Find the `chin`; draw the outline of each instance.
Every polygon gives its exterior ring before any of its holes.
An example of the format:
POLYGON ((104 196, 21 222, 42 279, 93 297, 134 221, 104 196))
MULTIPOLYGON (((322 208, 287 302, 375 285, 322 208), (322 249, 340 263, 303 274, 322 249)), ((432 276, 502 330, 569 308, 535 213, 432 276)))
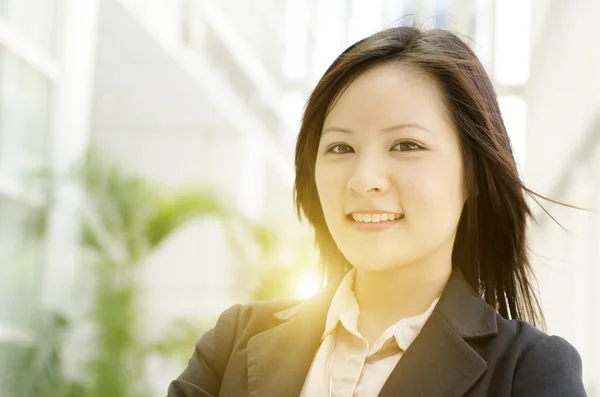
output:
POLYGON ((372 256, 368 258, 356 258, 353 262, 351 259, 350 263, 358 270, 364 271, 379 272, 401 267, 408 262, 408 261, 397 258, 397 259, 392 260, 392 258, 382 258, 374 259, 372 256))
POLYGON ((375 273, 387 271, 398 267, 398 266, 381 265, 379 266, 375 265, 377 266, 355 266, 356 269, 363 272, 370 272, 375 273))
POLYGON ((352 266, 358 269, 366 271, 383 271, 398 268, 406 267, 422 261, 427 255, 427 250, 422 247, 414 247, 415 243, 412 242, 400 245, 395 244, 392 250, 389 249, 390 243, 386 244, 388 249, 383 249, 384 244, 379 245, 379 247, 360 249, 357 244, 349 245, 342 251, 352 266))

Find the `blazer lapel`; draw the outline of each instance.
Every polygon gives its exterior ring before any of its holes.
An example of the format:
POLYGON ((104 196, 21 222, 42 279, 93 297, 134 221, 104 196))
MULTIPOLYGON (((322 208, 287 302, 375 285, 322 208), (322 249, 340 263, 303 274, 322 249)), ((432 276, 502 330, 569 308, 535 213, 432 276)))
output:
POLYGON ((413 396, 443 397, 461 396, 466 393, 486 370, 487 364, 469 344, 467 340, 497 334, 496 311, 476 294, 463 277, 460 269, 455 267, 446 288, 432 314, 415 340, 403 355, 381 390, 379 397, 391 397, 400 395, 413 396))
POLYGON ((248 385, 249 395, 253 397, 296 397, 300 394, 314 356, 320 345, 328 311, 336 286, 329 286, 314 297, 290 309, 274 314, 282 323, 251 338, 248 342, 247 352, 248 372, 248 385))
MULTIPOLYGON (((496 311, 475 293, 463 277, 460 269, 455 268, 435 309, 417 337, 404 354, 384 385, 379 395, 381 397, 409 396, 448 397, 464 395, 486 370, 487 364, 469 344, 469 339, 497 334, 496 311)), ((248 343, 247 352, 249 395, 253 397, 297 397, 301 391, 315 354, 319 348, 329 306, 337 286, 333 285, 322 291, 313 298, 287 310, 275 314, 281 323, 251 338, 248 343)))

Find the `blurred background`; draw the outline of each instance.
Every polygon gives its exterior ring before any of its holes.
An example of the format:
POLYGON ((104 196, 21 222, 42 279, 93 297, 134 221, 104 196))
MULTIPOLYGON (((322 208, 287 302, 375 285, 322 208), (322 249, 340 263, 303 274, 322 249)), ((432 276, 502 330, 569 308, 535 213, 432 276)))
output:
POLYGON ((559 334, 575 345, 583 357, 585 382, 590 396, 600 396, 600 268, 600 195, 600 49, 595 31, 600 2, 579 0, 85 0, 0 0, 0 397, 47 396, 164 396, 169 381, 181 373, 198 337, 212 325, 219 313, 234 303, 282 297, 308 297, 318 289, 317 262, 310 229, 297 221, 292 199, 294 146, 303 106, 312 87, 329 64, 351 43, 380 29, 398 25, 448 28, 461 33, 480 57, 493 78, 524 181, 534 190, 551 198, 593 210, 584 212, 543 202, 562 228, 533 203, 536 222, 530 223, 530 249, 550 334, 559 334))

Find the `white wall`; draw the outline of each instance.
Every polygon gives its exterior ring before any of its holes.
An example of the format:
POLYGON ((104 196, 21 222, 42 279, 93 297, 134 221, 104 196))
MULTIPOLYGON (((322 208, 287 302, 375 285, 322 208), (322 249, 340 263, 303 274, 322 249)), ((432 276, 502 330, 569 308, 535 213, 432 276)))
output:
MULTIPOLYGON (((239 177, 241 166, 238 153, 243 149, 237 136, 219 114, 207 97, 210 93, 202 92, 179 66, 123 7, 115 2, 108 1, 101 3, 92 131, 92 145, 105 153, 110 161, 116 163, 126 171, 142 177, 167 189, 209 185, 230 197, 235 197, 239 190, 239 177)), ((227 268, 226 248, 211 227, 184 227, 169 239, 148 267, 153 271, 144 276, 144 294, 155 302, 179 303, 184 306, 211 299, 221 299, 213 305, 220 307, 234 302, 238 297, 233 296, 226 277, 214 274, 213 268, 227 268), (212 277, 212 285, 218 290, 220 285, 224 291, 218 294, 204 288, 187 289, 180 287, 193 279, 212 277)), ((177 314, 154 309, 149 305, 150 313, 168 316, 177 314)), ((155 321, 169 320, 152 316, 155 321)))
POLYGON ((600 11, 600 2, 580 0, 575 1, 555 0, 548 4, 543 28, 537 27, 538 40, 532 48, 530 76, 527 87, 528 119, 526 182, 543 193, 549 192, 566 165, 566 161, 580 143, 582 135, 588 129, 600 110, 600 53, 597 46, 597 22, 595 17, 600 11))
MULTIPOLYGON (((600 134, 592 131, 593 124, 600 115, 600 53, 596 41, 597 33, 595 16, 600 12, 600 3, 581 0, 574 1, 556 0, 543 3, 543 12, 535 13, 537 1, 533 1, 533 35, 530 78, 525 91, 528 107, 526 181, 528 185, 543 194, 553 194, 552 198, 596 211, 600 208, 600 149, 587 148, 594 154, 585 159, 575 157, 575 153, 582 148, 584 137, 591 133, 600 134), (561 189, 556 188, 565 175, 569 176, 567 184, 561 189)), ((561 335, 574 344, 582 355, 584 367, 584 378, 590 396, 596 395, 600 389, 597 376, 600 370, 600 348, 596 338, 600 331, 600 294, 597 287, 600 282, 600 216, 598 212, 580 211, 542 202, 568 231, 563 230, 534 204, 534 212, 543 219, 541 225, 532 224, 530 228, 532 260, 540 285, 542 301, 547 319, 549 333, 561 335)))
MULTIPOLYGON (((121 168, 167 189, 208 185, 220 192, 234 205, 241 189, 242 153, 246 148, 229 121, 210 98, 218 93, 204 91, 178 62, 128 10, 116 1, 103 1, 100 8, 99 33, 93 104, 91 143, 121 168)), ((140 265, 140 310, 138 314, 139 338, 143 341, 161 340, 173 330, 175 322, 182 319, 199 325, 213 324, 219 313, 230 305, 245 300, 235 289, 235 259, 230 251, 225 233, 217 219, 198 219, 187 223, 166 239, 150 257, 144 259, 140 265)), ((152 387, 159 396, 182 369, 180 364, 153 358, 146 369, 152 387)))

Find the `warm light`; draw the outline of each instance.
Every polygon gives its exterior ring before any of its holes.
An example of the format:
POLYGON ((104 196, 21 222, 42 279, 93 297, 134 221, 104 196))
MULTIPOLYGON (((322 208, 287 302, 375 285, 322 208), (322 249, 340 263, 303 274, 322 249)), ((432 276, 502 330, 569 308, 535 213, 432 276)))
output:
POLYGON ((315 294, 319 289, 319 279, 317 275, 313 274, 301 274, 295 278, 294 283, 294 297, 301 299, 305 299, 309 298, 315 294))

